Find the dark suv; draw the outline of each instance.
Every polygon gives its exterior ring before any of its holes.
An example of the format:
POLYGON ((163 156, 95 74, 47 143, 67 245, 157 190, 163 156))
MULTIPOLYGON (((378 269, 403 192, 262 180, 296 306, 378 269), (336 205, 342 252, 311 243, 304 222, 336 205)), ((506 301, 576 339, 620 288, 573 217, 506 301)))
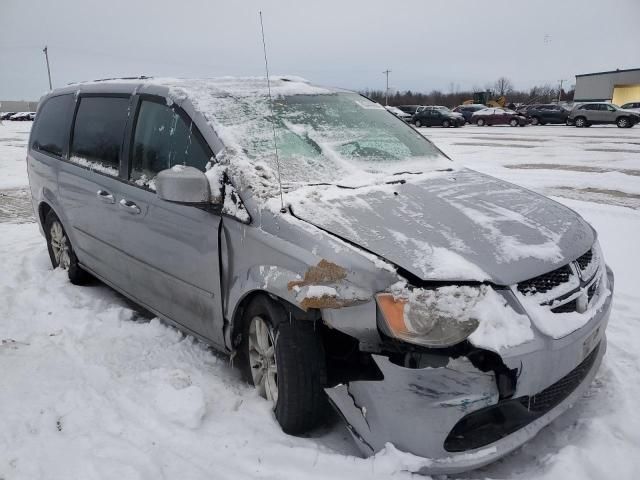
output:
POLYGON ((545 104, 541 105, 537 105, 527 109, 525 116, 531 119, 531 124, 534 125, 557 124, 565 124, 570 113, 570 110, 562 106, 554 104, 545 104))

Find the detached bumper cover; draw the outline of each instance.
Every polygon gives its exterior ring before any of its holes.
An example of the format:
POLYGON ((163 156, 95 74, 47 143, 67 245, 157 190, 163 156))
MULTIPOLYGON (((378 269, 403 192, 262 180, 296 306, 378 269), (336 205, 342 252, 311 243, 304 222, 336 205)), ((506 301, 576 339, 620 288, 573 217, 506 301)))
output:
MULTIPOLYGON (((326 390, 331 402, 343 417, 363 454, 372 455, 391 443, 398 449, 429 460, 422 474, 451 474, 478 468, 499 459, 519 447, 574 404, 588 389, 599 368, 606 350, 605 328, 610 314, 611 302, 610 298, 592 322, 563 342, 551 341, 548 351, 543 349, 523 358, 524 365, 551 367, 544 362, 552 362, 557 370, 566 366, 565 370, 545 383, 539 368, 521 368, 515 395, 512 399, 500 400, 493 372, 481 372, 464 357, 449 360, 447 366, 417 369, 407 368, 391 363, 386 356, 372 355, 385 379, 378 381, 353 381, 326 390)), ((613 291, 613 276, 609 283, 613 291)))

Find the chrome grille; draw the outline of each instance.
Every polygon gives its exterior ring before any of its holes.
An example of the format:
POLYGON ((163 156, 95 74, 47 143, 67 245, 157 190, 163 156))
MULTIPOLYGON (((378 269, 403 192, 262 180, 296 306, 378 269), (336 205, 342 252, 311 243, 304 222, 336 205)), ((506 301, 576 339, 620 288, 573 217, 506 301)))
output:
POLYGON ((594 254, 593 253, 593 249, 590 249, 590 250, 578 258, 576 261, 581 271, 582 270, 583 271, 587 269, 593 259, 594 254))
POLYGON ((568 282, 572 272, 568 264, 553 271, 533 278, 524 282, 519 283, 517 287, 520 292, 524 294, 546 293, 548 291, 564 283, 568 282))
POLYGON ((553 313, 584 312, 588 305, 597 293, 599 280, 598 275, 600 268, 600 256, 597 248, 592 248, 574 261, 555 270, 517 284, 517 290, 524 295, 536 297, 540 304, 548 306, 553 313))

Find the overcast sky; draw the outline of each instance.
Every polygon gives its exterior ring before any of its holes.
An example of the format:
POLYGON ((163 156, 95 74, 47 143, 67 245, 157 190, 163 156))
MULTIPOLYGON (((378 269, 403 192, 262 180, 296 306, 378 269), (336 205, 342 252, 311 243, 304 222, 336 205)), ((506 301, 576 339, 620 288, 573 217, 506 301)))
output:
POLYGON ((518 89, 565 79, 574 84, 575 74, 614 69, 640 67, 640 0, 539 0, 533 1, 489 0, 477 1, 393 0, 238 1, 184 0, 0 0, 0 99, 37 99, 48 87, 42 47, 48 44, 54 88, 73 81, 128 75, 198 76, 259 75, 264 73, 258 10, 263 9, 271 73, 298 74, 320 84, 357 89, 384 88, 383 70, 391 68, 390 87, 423 91, 480 88, 506 75, 518 89))

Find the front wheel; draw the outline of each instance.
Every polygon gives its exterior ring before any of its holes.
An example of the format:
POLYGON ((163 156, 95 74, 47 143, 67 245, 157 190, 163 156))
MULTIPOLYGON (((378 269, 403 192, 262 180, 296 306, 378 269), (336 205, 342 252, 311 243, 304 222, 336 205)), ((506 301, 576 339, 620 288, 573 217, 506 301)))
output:
POLYGON ((517 127, 519 122, 518 121, 516 118, 512 118, 509 123, 511 127, 517 127))
POLYGON ((540 123, 540 122, 539 118, 534 116, 533 118, 532 116, 531 123, 533 125, 539 125, 540 123))
POLYGON ((442 123, 442 127, 447 128, 451 127, 450 126, 450 122, 448 120, 444 120, 442 123))
POLYGON ((57 215, 51 210, 45 218, 44 228, 48 251, 53 268, 60 268, 67 271, 69 280, 74 284, 79 285, 87 283, 91 276, 79 266, 79 263, 70 241, 57 215))
POLYGON ((323 347, 313 322, 308 320, 290 320, 286 310, 282 305, 265 296, 260 296, 253 300, 244 314, 244 333, 240 351, 244 361, 245 378, 256 387, 259 394, 271 402, 277 421, 285 433, 294 434, 304 433, 317 425, 322 418, 325 404, 324 388, 326 381, 326 367, 323 347))
POLYGON ((485 125, 485 120, 483 119, 478 119, 476 122, 477 126, 481 127, 485 125))

